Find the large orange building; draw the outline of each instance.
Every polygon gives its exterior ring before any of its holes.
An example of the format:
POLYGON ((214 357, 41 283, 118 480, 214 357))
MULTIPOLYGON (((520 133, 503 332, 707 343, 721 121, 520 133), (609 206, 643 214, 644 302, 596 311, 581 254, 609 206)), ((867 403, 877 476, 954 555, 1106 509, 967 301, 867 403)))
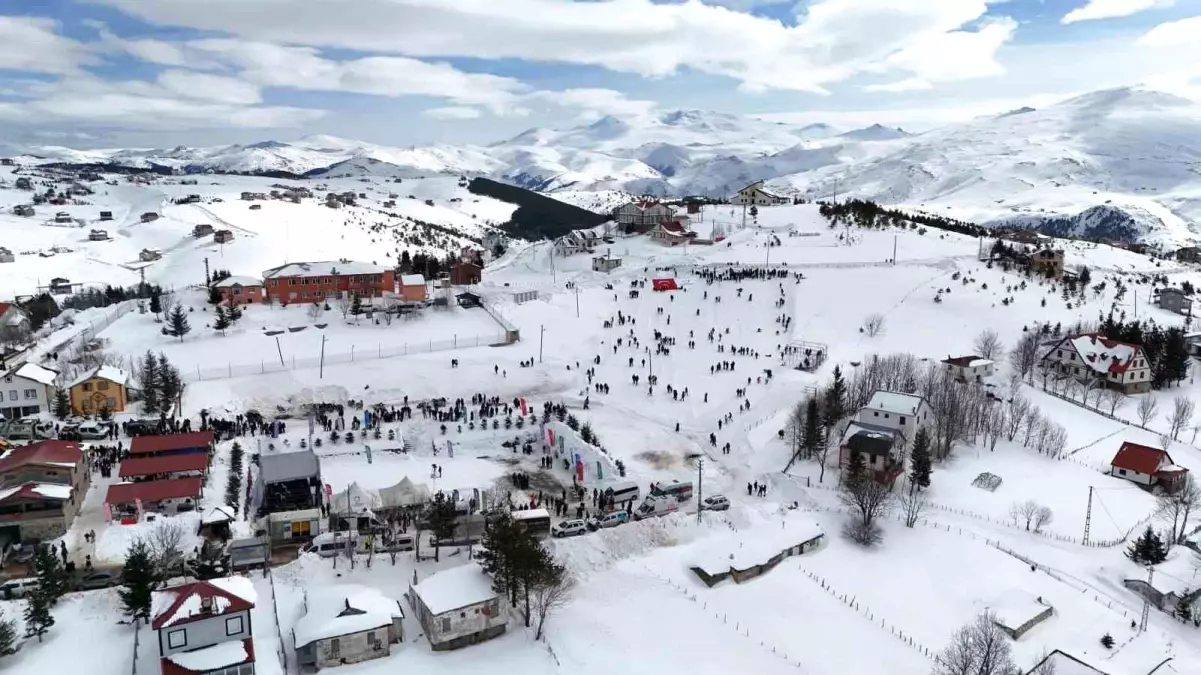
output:
POLYGON ((312 302, 339 297, 347 293, 363 297, 379 297, 385 292, 395 292, 395 270, 368 263, 346 260, 334 261, 293 263, 266 270, 263 275, 265 302, 286 304, 312 302))

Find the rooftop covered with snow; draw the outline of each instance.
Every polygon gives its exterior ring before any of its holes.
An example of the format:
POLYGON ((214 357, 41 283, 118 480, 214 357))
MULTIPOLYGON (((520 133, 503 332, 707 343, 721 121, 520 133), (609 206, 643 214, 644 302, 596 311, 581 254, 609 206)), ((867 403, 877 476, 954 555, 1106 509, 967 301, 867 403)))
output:
POLYGON ((315 641, 363 632, 390 625, 395 618, 404 618, 404 613, 399 601, 387 597, 374 588, 356 584, 346 584, 337 586, 319 587, 309 590, 305 598, 306 613, 294 626, 295 645, 299 648, 315 641))
POLYGON ((822 537, 824 533, 820 525, 807 514, 791 512, 784 516, 778 527, 768 519, 760 526, 718 533, 706 539, 696 547, 690 566, 698 568, 711 576, 729 573, 731 569, 744 570, 763 564, 786 550, 822 537))
POLYGON ((307 277, 338 276, 368 274, 381 274, 387 271, 387 268, 371 263, 348 260, 305 262, 291 263, 264 271, 263 278, 268 279, 288 277, 307 277))
POLYGON ((431 613, 436 616, 450 611, 486 602, 496 598, 497 594, 492 588, 491 579, 476 564, 466 564, 433 574, 412 588, 412 592, 416 594, 431 613))
POLYGON ((923 401, 922 396, 897 392, 876 391, 867 404, 866 408, 897 414, 916 414, 923 401))

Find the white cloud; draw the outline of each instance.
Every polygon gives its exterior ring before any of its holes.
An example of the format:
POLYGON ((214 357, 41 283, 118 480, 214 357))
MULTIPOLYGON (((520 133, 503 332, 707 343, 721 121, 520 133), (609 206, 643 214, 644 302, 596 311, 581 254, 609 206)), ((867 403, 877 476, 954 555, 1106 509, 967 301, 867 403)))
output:
POLYGON ((1145 46, 1158 47, 1171 47, 1194 44, 1201 39, 1201 16, 1200 16, 1159 24, 1153 28, 1139 39, 1138 44, 1145 46))
POLYGON ((0 16, 0 69, 57 74, 73 73, 82 65, 95 64, 96 60, 82 44, 57 34, 58 22, 45 18, 0 16))
MULTIPOLYGON (((658 4, 648 0, 610 0, 602 2, 576 2, 569 0, 357 0, 353 4, 338 0, 205 0, 92 0, 118 8, 149 22, 223 32, 253 41, 347 49, 430 58, 446 57, 505 58, 590 65, 651 77, 671 75, 685 68, 734 78, 751 90, 824 91, 824 86, 863 72, 879 72, 890 56, 961 28, 985 16, 987 0, 815 0, 795 26, 693 0, 675 4, 658 4)), ((926 79, 938 81, 952 76, 944 69, 926 79)), ((987 43, 996 35, 964 32, 987 43)))
POLYGON ((1074 97, 1078 92, 1066 92, 1060 93, 1035 95, 1016 98, 1001 98, 966 101, 948 101, 941 104, 916 107, 846 110, 807 110, 803 112, 788 112, 751 115, 768 121, 796 124, 826 123, 841 128, 863 127, 876 124, 892 127, 901 127, 911 131, 923 131, 950 124, 966 122, 978 117, 999 114, 1026 106, 1040 108, 1074 97))
POLYGON ((261 92, 258 86, 240 79, 210 74, 179 70, 167 70, 160 74, 155 81, 166 90, 180 97, 239 105, 252 105, 262 102, 261 92))
POLYGON ((433 119, 446 120, 467 120, 480 118, 482 114, 481 110, 477 108, 461 106, 448 106, 428 109, 423 111, 422 115, 433 119))
POLYGON ((1114 18, 1129 16, 1147 10, 1172 6, 1176 0, 1088 0, 1085 5, 1071 11, 1062 18, 1062 23, 1067 24, 1081 21, 1114 18))
POLYGON ((527 101, 535 101, 568 108, 579 108, 584 112, 586 117, 595 117, 607 115, 618 117, 638 117, 646 115, 656 109, 657 105, 654 101, 629 99, 622 93, 616 90, 600 88, 573 88, 559 91, 539 91, 527 96, 527 101))
POLYGON ((189 49, 185 44, 149 38, 127 39, 112 33, 104 23, 95 21, 86 21, 82 23, 97 30, 101 38, 94 44, 98 49, 124 52, 152 64, 175 67, 185 67, 196 69, 213 67, 211 61, 206 60, 194 50, 189 49))
POLYGON ((916 77, 927 83, 947 82, 999 75, 1005 71, 995 59, 997 50, 1012 38, 1018 24, 1008 17, 987 22, 974 32, 954 31, 939 33, 910 45, 888 57, 885 61, 889 66, 914 73, 916 77))
POLYGON ((928 80, 921 78, 910 78, 889 83, 869 85, 865 86, 864 90, 868 92, 876 92, 897 93, 904 92, 921 91, 933 89, 933 85, 928 80))

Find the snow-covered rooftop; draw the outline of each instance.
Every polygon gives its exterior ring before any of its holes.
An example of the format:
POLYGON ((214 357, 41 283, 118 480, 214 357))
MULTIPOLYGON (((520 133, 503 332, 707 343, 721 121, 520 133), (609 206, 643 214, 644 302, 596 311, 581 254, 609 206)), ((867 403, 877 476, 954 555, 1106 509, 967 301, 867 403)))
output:
POLYGON ((899 414, 915 414, 923 400, 919 395, 895 392, 877 391, 872 396, 866 408, 899 414))
POLYGON ((401 286, 411 286, 424 285, 426 282, 424 276, 420 274, 407 274, 401 276, 401 286))
POLYGON ((356 584, 348 584, 326 587, 319 587, 308 591, 305 601, 306 613, 294 626, 295 643, 298 648, 318 640, 354 634, 390 625, 394 618, 403 618, 404 614, 398 601, 385 596, 375 589, 356 584))
POLYGON ((1024 591, 1017 589, 1009 589, 988 603, 988 608, 993 612, 995 620, 1000 625, 1010 629, 1015 629, 1019 628, 1048 609, 1048 605, 1039 602, 1037 598, 1024 591))
POLYGON ((386 272, 387 268, 370 263, 347 260, 337 261, 305 262, 291 263, 264 271, 263 278, 268 279, 282 277, 314 277, 340 275, 379 274, 386 272))
POLYGON ((744 570, 764 563, 787 549, 812 540, 825 534, 822 529, 808 514, 793 512, 785 516, 779 528, 766 523, 763 527, 744 528, 737 531, 723 532, 707 539, 696 549, 691 566, 699 568, 709 575, 729 573, 731 569, 744 570))
POLYGON ((492 589, 490 579, 477 565, 467 564, 436 573, 414 586, 413 590, 433 615, 437 615, 453 610, 485 602, 497 597, 497 593, 492 589))
POLYGON ((58 372, 54 370, 31 363, 26 363, 19 367, 14 373, 16 376, 21 377, 47 385, 51 385, 58 376, 58 372))
POLYGON ((70 485, 65 485, 45 483, 40 483, 35 485, 32 489, 36 493, 46 497, 62 500, 68 500, 71 498, 72 488, 70 485))
POLYGON ((1201 576, 1193 565, 1194 555, 1191 550, 1183 546, 1174 546, 1169 552, 1168 558, 1163 562, 1155 566, 1155 570, 1152 585, 1155 589, 1163 593, 1175 592, 1179 595, 1197 588, 1201 582, 1201 576))
POLYGON ((1103 336, 1095 334, 1087 334, 1066 338, 1065 341, 1078 353, 1085 364, 1098 373, 1123 372, 1131 366, 1133 361, 1141 350, 1140 346, 1108 339, 1103 336))
POLYGON ((187 670, 197 672, 206 672, 242 663, 248 659, 249 655, 242 640, 234 640, 195 650, 175 653, 165 657, 171 662, 187 670))
POLYGON ((130 378, 129 374, 122 370, 113 366, 107 365, 103 365, 93 371, 89 371, 75 378, 67 387, 70 388, 94 378, 105 379, 123 386, 127 384, 130 378))
POLYGON ((247 286, 262 286, 263 282, 261 279, 249 276, 231 276, 220 281, 215 285, 220 288, 231 287, 236 285, 247 286))

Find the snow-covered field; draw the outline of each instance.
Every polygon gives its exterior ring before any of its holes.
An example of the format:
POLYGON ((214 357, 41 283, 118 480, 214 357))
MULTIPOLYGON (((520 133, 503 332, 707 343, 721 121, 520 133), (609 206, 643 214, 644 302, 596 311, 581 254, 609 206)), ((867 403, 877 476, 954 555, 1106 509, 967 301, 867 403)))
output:
MULTIPOLYGON (((812 205, 764 208, 742 228, 740 211, 713 206, 695 219, 702 235, 716 229, 728 239, 715 245, 668 248, 636 236, 605 246, 624 263, 610 275, 592 272, 588 255, 550 259, 547 244, 518 244, 487 268, 479 290, 522 334, 516 345, 327 363, 323 372, 307 360, 327 335, 327 350, 363 350, 498 331, 478 310, 455 310, 383 326, 348 323, 333 309, 327 329, 285 330, 310 323, 304 308, 251 308, 241 326, 223 337, 207 328, 199 292, 180 293, 192 306, 193 332, 181 342, 159 335, 153 317, 132 311, 100 334, 113 354, 162 351, 183 369, 296 357, 294 370, 189 381, 183 413, 228 416, 252 409, 297 414, 306 403, 358 400, 390 406, 432 398, 522 397, 538 412, 545 402, 561 402, 596 434, 605 451, 588 455, 583 485, 590 490, 615 480, 619 459, 631 481, 696 480, 701 455, 704 494, 727 494, 734 508, 697 521, 693 503, 676 515, 550 544, 580 582, 570 602, 548 621, 547 640, 538 644, 515 617, 502 638, 451 653, 431 653, 413 616, 405 619, 406 640, 386 659, 342 668, 361 675, 409 670, 453 673, 483 667, 516 672, 608 673, 615 667, 640 673, 811 673, 815 675, 924 675, 953 633, 984 609, 1009 609, 1017 596, 1042 599, 1054 614, 1013 643, 1017 664, 1027 670, 1047 651, 1062 649, 1113 675, 1144 675, 1169 656, 1174 673, 1197 673, 1196 629, 1153 609, 1146 633, 1131 631, 1143 601, 1121 584, 1144 573, 1122 556, 1124 537, 1156 509, 1153 496, 1103 472, 1122 440, 1156 444, 1155 434, 1101 416, 1024 384, 1026 398, 1066 429, 1068 456, 1056 459, 1006 441, 994 448, 958 443, 950 460, 936 465, 929 494, 934 505, 912 529, 887 517, 884 542, 869 551, 842 538, 836 467, 801 461, 783 475, 791 451, 778 434, 788 412, 813 387, 824 386, 836 364, 850 377, 869 355, 907 352, 931 361, 971 353, 973 337, 988 327, 1010 346, 1034 323, 1092 321, 1114 305, 1114 282, 1151 272, 1192 279, 1195 271, 1109 247, 1069 245, 1068 265, 1090 267, 1095 282, 1110 280, 1103 294, 1065 301, 1058 286, 978 261, 976 239, 932 229, 831 230, 812 205), (820 546, 747 583, 704 586, 689 568, 739 537, 767 538, 791 518, 812 518, 826 534, 820 546), (787 369, 780 348, 797 340, 828 345, 829 360, 816 374, 787 369), (768 264, 789 271, 784 278, 707 284, 699 272, 768 264), (1043 534, 1028 532, 1008 515, 1013 502, 1035 500, 1055 513, 1043 534), (648 279, 675 276, 682 290, 656 294, 648 279), (885 329, 873 337, 859 329, 869 314, 884 315, 885 329), (970 485, 984 471, 1004 481, 994 493, 970 485), (1092 487, 1091 546, 1081 544, 1092 487), (537 289, 539 299, 517 304, 513 292, 537 289), (766 484, 766 497, 747 496, 750 483, 766 484), (281 326, 280 344, 260 333, 281 326), (1117 641, 1112 651, 1099 645, 1107 632, 1117 641), (659 350, 653 333, 675 339, 659 350)), ((323 481, 337 493, 353 483, 370 490, 395 485, 403 476, 438 489, 502 487, 521 500, 571 486, 572 473, 500 444, 539 436, 537 427, 482 429, 424 419, 418 411, 414 419, 386 425, 411 445, 409 454, 386 452, 400 441, 360 440, 321 447, 323 481), (515 490, 507 476, 516 470, 532 475, 529 494, 515 490)), ((191 242, 157 262, 154 280, 181 288, 203 279, 203 258, 238 275, 314 255, 390 261, 398 244, 371 241, 370 232, 319 206, 268 203, 256 213, 231 200, 203 206, 241 231, 224 252, 191 242)), ((443 549, 440 563, 414 560, 413 554, 338 562, 305 557, 257 579, 256 636, 261 672, 296 672, 290 632, 302 614, 304 589, 356 582, 400 599, 413 578, 469 562, 466 550, 443 549)), ((28 642, 14 661, 24 674, 49 675, 69 662, 57 647, 74 632, 99 652, 97 675, 129 672, 133 629, 116 625, 116 602, 110 590, 69 597, 47 643, 28 642)), ((104 523, 98 480, 67 540, 73 551, 90 551, 80 533, 96 528, 100 559, 115 560, 137 529, 104 523)), ((243 439, 249 451, 282 452, 308 436, 304 420, 292 418, 282 439, 243 439)), ((230 443, 222 443, 200 509, 222 502, 230 443)), ((1201 470, 1201 454, 1186 434, 1170 449, 1177 464, 1201 470)), ((164 219, 184 237, 199 207, 190 206, 164 219)), ((1174 394, 1197 395, 1188 384, 1156 395, 1166 407, 1174 394)), ((1003 362, 994 384, 1006 389, 1008 368, 1003 362)), ((1169 326, 1181 319, 1142 307, 1169 326)), ((4 602, 0 608, 14 616, 21 603, 4 602)))

